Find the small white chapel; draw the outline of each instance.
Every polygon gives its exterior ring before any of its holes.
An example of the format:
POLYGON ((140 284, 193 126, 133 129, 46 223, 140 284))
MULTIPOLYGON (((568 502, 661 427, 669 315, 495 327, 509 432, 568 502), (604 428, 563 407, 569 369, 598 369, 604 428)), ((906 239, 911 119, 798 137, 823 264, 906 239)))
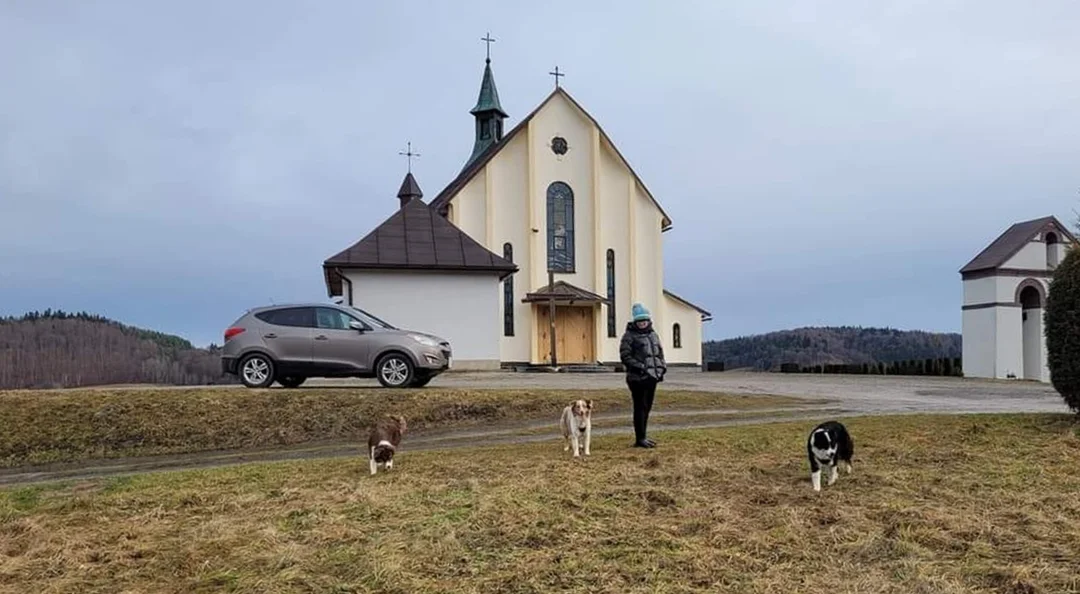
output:
POLYGON ((553 299, 557 365, 593 368, 618 364, 620 338, 630 319, 631 304, 641 301, 650 311, 670 366, 702 366, 703 323, 711 319, 709 311, 664 288, 663 241, 673 222, 600 125, 557 81, 556 88, 510 130, 504 126, 509 116, 501 106, 489 55, 484 67, 477 102, 470 112, 476 122, 471 149, 460 172, 428 203, 410 170, 400 188, 398 210, 368 234, 322 264, 328 295, 370 312, 398 327, 433 333, 449 340, 454 350, 453 369, 491 369, 550 365, 549 308, 553 299))
POLYGON ((1054 269, 1064 256, 1065 250, 1077 240, 1054 216, 1015 223, 960 270, 963 286, 962 323, 962 368, 965 377, 1029 379, 1044 382, 1050 381, 1043 325, 1043 310, 1054 269))

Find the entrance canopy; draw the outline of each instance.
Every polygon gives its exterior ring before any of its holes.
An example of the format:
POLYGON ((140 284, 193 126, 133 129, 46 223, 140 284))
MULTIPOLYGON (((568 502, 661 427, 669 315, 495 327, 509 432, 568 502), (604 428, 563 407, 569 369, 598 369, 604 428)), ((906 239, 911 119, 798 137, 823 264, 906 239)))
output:
POLYGON ((592 304, 608 304, 607 299, 601 296, 563 281, 557 281, 552 285, 546 285, 533 292, 527 293, 522 302, 527 303, 547 303, 553 298, 556 303, 565 305, 577 303, 592 304))

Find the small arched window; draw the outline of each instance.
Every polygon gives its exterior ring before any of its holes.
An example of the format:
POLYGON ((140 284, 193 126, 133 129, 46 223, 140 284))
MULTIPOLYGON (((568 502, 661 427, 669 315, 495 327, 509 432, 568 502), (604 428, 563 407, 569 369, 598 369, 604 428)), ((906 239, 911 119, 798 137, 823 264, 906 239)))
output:
MULTIPOLYGON (((513 275, 506 278, 503 282, 503 298, 504 320, 504 336, 514 336, 514 298, 513 275)), ((503 247, 503 258, 513 263, 513 249, 511 243, 505 243, 503 247)))
POLYGON ((674 348, 682 348, 681 327, 679 323, 675 323, 672 330, 673 342, 674 348))
POLYGON ((615 282, 615 255, 613 249, 608 249, 606 253, 606 296, 608 301, 607 310, 607 337, 617 337, 617 332, 615 282))
POLYGON ((547 190, 547 231, 548 263, 549 269, 555 272, 570 273, 575 272, 574 213, 574 196, 571 187, 564 182, 559 181, 551 183, 547 190))
POLYGON ((1045 237, 1046 247, 1046 254, 1047 266, 1051 268, 1056 267, 1059 262, 1059 246, 1057 234, 1053 232, 1048 232, 1045 237))

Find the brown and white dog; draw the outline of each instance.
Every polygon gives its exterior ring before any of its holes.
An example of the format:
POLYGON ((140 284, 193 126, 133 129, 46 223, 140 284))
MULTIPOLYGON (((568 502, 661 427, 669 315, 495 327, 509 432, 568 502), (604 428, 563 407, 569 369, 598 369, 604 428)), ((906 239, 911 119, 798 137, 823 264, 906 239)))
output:
POLYGON ((579 399, 564 408, 560 421, 560 425, 566 444, 563 451, 569 451, 572 444, 574 457, 580 457, 580 441, 583 437, 584 452, 586 456, 590 455, 591 429, 591 414, 593 405, 592 400, 583 400, 579 399))
POLYGON ((406 429, 406 421, 404 417, 395 415, 390 415, 376 423, 369 435, 368 443, 370 458, 370 475, 376 474, 378 465, 382 464, 387 472, 393 468, 393 457, 406 429))

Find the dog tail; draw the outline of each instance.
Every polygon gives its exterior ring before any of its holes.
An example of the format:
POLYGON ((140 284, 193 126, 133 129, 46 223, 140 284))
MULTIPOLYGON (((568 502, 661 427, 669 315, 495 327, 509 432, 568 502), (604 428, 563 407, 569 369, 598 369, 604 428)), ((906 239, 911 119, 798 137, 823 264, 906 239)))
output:
POLYGON ((379 463, 384 463, 392 459, 395 452, 395 447, 392 445, 383 443, 376 446, 373 451, 372 458, 379 463))

